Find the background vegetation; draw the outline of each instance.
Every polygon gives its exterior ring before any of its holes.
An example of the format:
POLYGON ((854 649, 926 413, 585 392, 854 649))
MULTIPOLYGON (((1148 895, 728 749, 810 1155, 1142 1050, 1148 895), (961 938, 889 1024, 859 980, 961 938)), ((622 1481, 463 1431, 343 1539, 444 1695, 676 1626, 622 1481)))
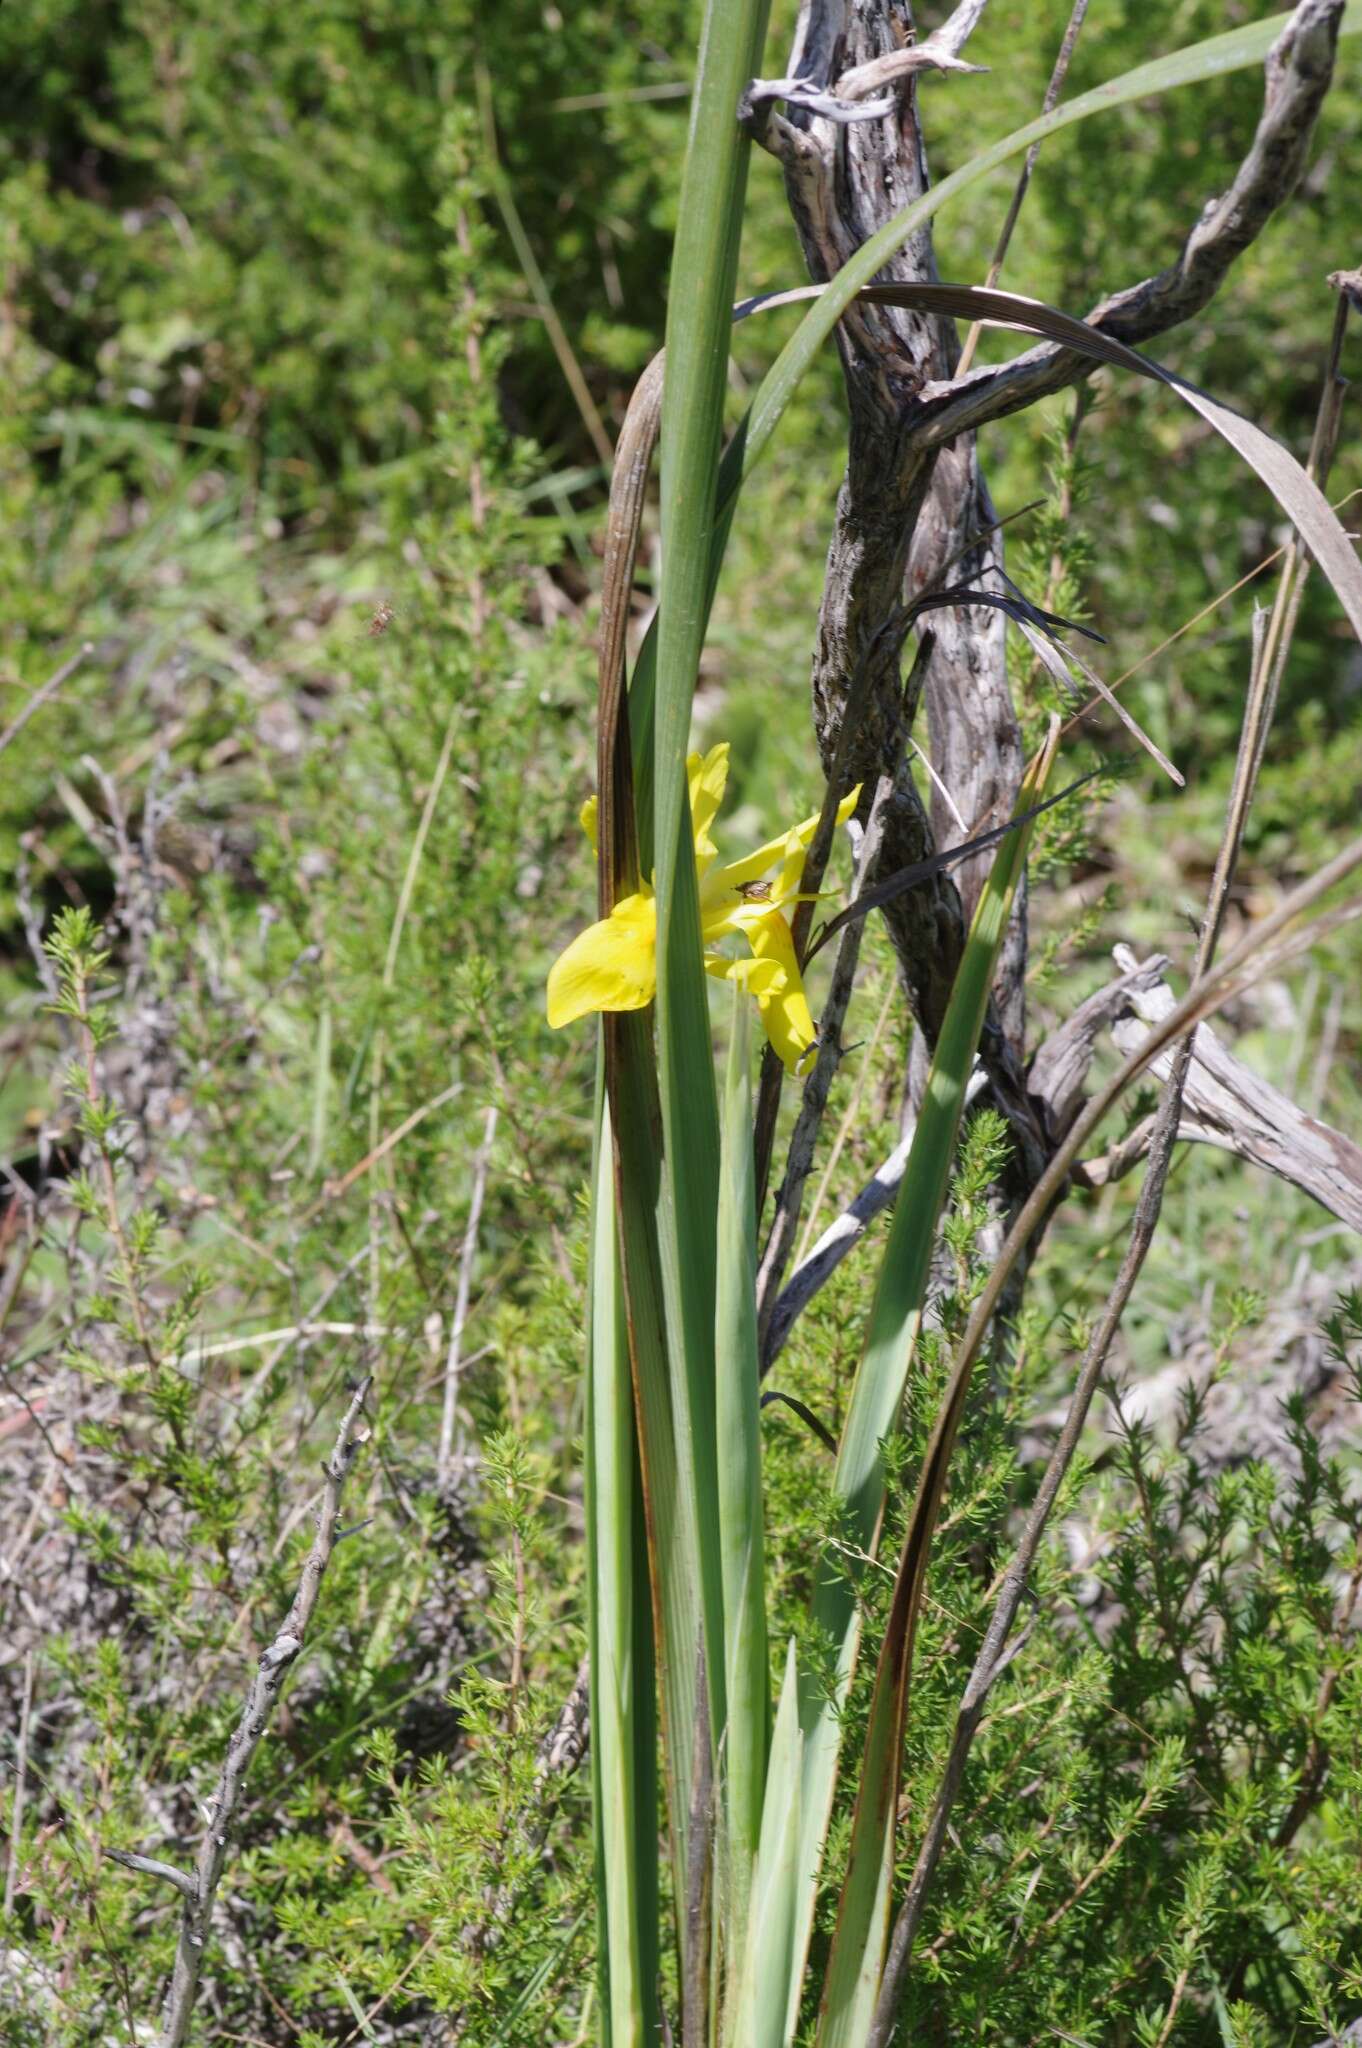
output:
MULTIPOLYGON (((542 1022, 546 968, 592 900, 576 812, 593 779, 593 631, 605 444, 660 333, 698 11, 689 6, 373 5, 38 0, 0 16, 0 728, 81 642, 92 651, 6 748, 0 773, 0 1157, 27 1190, 3 1210, 0 1651, 9 1847, 0 2026, 14 2044, 147 2040, 175 1937, 174 1897, 108 1856, 192 1842, 254 1659, 289 1604, 346 1386, 373 1371, 372 1425, 312 1645, 252 1775, 243 1844, 223 1887, 199 2024, 204 2041, 585 2041, 593 2029, 587 1776, 545 1763, 583 1651, 580 1385, 592 1043, 542 1022), (461 1359, 454 1444, 437 1455, 451 1344, 461 1359)), ((904 2026, 912 2039, 1314 2042, 1362 2013, 1362 1680, 1334 1607, 1360 1553, 1349 1368, 1362 1336, 1355 1246, 1303 1198, 1201 1148, 1179 1161, 1122 1360, 1133 1381, 1190 1365, 1197 1392, 1144 1427, 1103 1432, 1043 1563, 1035 1625, 977 1748, 904 2026), (1275 1800, 1317 1736, 1331 1757, 1326 1796, 1278 1843, 1275 1800), (1212 1423, 1225 1378, 1261 1389, 1259 1434, 1212 1423), (1215 1641, 1215 1711, 1184 1681, 1188 1645, 1215 1641)), ((987 452, 999 509, 1016 512, 1013 571, 1032 590, 1061 554, 1060 607, 1101 627, 1108 677, 1131 667, 1280 544, 1267 501, 1159 393, 1099 379, 1075 468, 1062 453, 1069 399, 994 431, 987 452)), ((1189 780, 1175 797, 1114 728, 1093 745, 1115 782, 1078 835, 1049 841, 1033 1001, 1043 1022, 1104 980, 1114 940, 1179 950, 1213 850, 1247 664, 1251 586, 1143 668, 1130 702, 1189 780)), ((806 673, 845 424, 830 355, 739 513, 697 707, 705 734, 733 741, 733 841, 813 807, 806 673)), ((1251 74, 1081 128, 1043 156, 1006 280, 1073 310, 1173 245, 1256 119, 1261 81, 1251 74)), ((1124 1183, 1070 1212, 1047 1244, 1014 1369, 976 1405, 933 1577, 908 1807, 933 1783, 1026 1441, 1054 1399, 1060 1351, 1101 1296, 1133 1195, 1124 1183)), ((1251 250, 1205 323, 1173 335, 1162 355, 1305 451, 1331 314, 1324 274, 1354 260, 1362 78, 1345 52, 1304 192, 1251 250)), ((1362 661, 1329 599, 1312 589, 1240 875, 1248 906, 1311 867, 1355 816, 1362 661)), ((1234 1014, 1238 1048, 1348 1131, 1359 1128, 1357 941, 1344 938, 1234 1014)), ((1037 108, 1065 10, 994 0, 979 78, 926 87, 937 173, 1037 108)), ((895 1142, 906 1039, 885 944, 873 932, 821 1221, 861 1185, 895 1142)), ((766 1411, 775 1573, 789 1620, 802 1611, 825 1456, 793 1417, 766 1411)), ((1210 0, 1110 1, 1084 30, 1074 90, 1223 25, 1210 0)), ((781 1375, 835 1429, 848 1384, 843 1328, 876 1233, 799 1326, 781 1375)), ((801 281, 776 167, 755 161, 742 287, 801 281)), ((991 1133, 976 1124, 960 1170, 947 1334, 977 1276, 976 1202, 991 1133)), ((981 277, 1005 202, 1006 184, 940 223, 942 275, 981 277)), ((734 406, 783 338, 778 315, 737 337, 734 406)), ((1348 429, 1330 495, 1362 490, 1348 429)))

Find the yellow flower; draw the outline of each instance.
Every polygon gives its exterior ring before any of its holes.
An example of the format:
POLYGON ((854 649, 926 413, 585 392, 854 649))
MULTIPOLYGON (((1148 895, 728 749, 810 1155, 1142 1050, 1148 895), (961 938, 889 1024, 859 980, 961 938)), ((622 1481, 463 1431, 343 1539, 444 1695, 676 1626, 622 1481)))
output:
MULTIPOLYGON (((704 756, 690 754, 687 765, 706 972, 738 983, 755 998, 767 1037, 790 1072, 797 1072, 815 1043, 816 1034, 796 958, 786 906, 798 901, 804 854, 817 825, 817 813, 739 861, 720 866, 709 831, 719 808, 728 776, 728 744, 722 742, 704 756), (713 949, 729 934, 741 934, 751 948, 752 959, 733 959, 713 949)), ((547 1011, 550 1026, 561 1027, 588 1013, 640 1009, 652 1001, 656 987, 656 909, 653 888, 641 881, 636 892, 618 901, 610 916, 578 935, 554 964, 548 980, 547 1011)), ((590 798, 580 818, 593 847, 596 843, 596 798, 590 798)), ((838 807, 838 824, 850 817, 859 795, 859 785, 838 807)))

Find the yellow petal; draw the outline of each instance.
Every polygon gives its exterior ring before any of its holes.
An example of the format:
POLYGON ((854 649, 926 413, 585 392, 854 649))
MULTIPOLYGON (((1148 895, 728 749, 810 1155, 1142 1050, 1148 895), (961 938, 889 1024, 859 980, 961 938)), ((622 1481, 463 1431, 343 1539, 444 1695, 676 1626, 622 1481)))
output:
POLYGON ((706 942, 711 942, 715 937, 739 932, 749 937, 777 910, 784 912, 793 904, 824 901, 830 892, 815 894, 795 894, 779 899, 773 890, 771 897, 757 902, 738 901, 722 918, 707 919, 703 928, 706 942))
POLYGON ((773 898, 778 904, 794 899, 803 875, 806 847, 796 831, 788 835, 780 873, 773 889, 773 898))
POLYGON ((593 794, 583 805, 579 815, 581 826, 594 852, 598 851, 597 823, 598 807, 598 798, 593 794))
MULTIPOLYGON (((726 866, 714 880, 724 886, 736 888, 765 874, 787 852, 792 840, 801 848, 807 848, 816 828, 820 813, 816 812, 778 838, 767 842, 742 860, 726 866)), ((837 825, 845 824, 853 813, 863 785, 858 784, 838 806, 837 825)))
POLYGON ((754 997, 771 992, 784 984, 784 968, 775 959, 734 959, 718 954, 706 954, 705 959, 706 972, 715 978, 723 979, 736 984, 754 997))
POLYGON ((717 850, 709 836, 709 829, 720 808, 727 780, 729 763, 729 743, 718 743, 705 757, 693 752, 687 758, 687 771, 697 865, 702 868, 716 856, 717 850))
POLYGON ((755 991, 763 1027, 773 1047, 790 1073, 796 1074, 816 1043, 816 1032, 796 960, 790 926, 779 909, 745 925, 746 935, 759 961, 776 965, 780 974, 766 989, 755 991))
POLYGON ((551 968, 547 988, 547 1015, 550 1026, 559 1028, 590 1012, 637 1010, 652 1001, 656 984, 656 902, 649 890, 620 900, 608 919, 593 924, 575 938, 551 968))

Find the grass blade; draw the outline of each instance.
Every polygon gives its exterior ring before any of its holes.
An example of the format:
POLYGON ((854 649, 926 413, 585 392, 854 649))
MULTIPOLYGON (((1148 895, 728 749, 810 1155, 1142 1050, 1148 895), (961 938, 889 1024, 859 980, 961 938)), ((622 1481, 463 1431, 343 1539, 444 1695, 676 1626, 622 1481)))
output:
POLYGON ((784 2015, 795 1965, 796 1879, 800 1825, 800 1769, 799 1688, 794 1639, 790 1641, 771 1747, 759 1848, 754 1870, 746 1941, 737 1998, 728 2018, 727 2039, 737 2048, 779 2048, 785 2037, 784 2015))
POLYGON ((716 1328, 716 1412, 719 1446, 719 1506, 726 1659, 727 1730, 723 1758, 724 1799, 723 1936, 733 1973, 742 1965, 753 1869, 760 1838, 770 1713, 767 1648, 756 1300, 756 1227, 750 1067, 750 1003, 735 987, 724 1105, 718 1229, 716 1328))
MULTIPOLYGON (((887 1936, 894 1862, 896 1815, 907 1688, 921 1585, 904 1577, 898 1582, 876 1674, 843 1891, 824 1991, 817 2048, 862 2048, 873 2017, 887 1936)), ((917 1211, 900 1238, 898 1213, 882 1265, 866 1361, 878 1360, 880 1387, 905 1371, 916 1345, 926 1293, 930 1255, 958 1133, 959 1109, 997 953, 1026 856, 1028 825, 1002 842, 978 907, 968 947, 977 955, 967 983, 968 951, 956 984, 962 997, 958 1039, 940 1059, 955 1009, 955 995, 938 1050, 944 1086, 933 1113, 940 1123, 921 1175, 926 1187, 915 1187, 911 1159, 902 1200, 917 1211)), ((1026 811, 1041 798, 1053 762, 1058 734, 1058 720, 1021 791, 1016 809, 1026 811)), ((859 1457, 870 1474, 869 1405, 860 1422, 859 1457)), ((937 1091, 938 1070, 934 1062, 923 1116, 937 1091)))
POLYGON ((593 1805, 602 2010, 606 2048, 644 2048, 656 2038, 658 1856, 656 1819, 654 1678, 646 1548, 627 1331, 616 1219, 612 1146, 606 1109, 598 1146, 591 1229, 590 1310, 586 1412, 586 1513, 591 1540, 589 1559, 593 1805))
POLYGON ((739 95, 757 64, 765 28, 766 0, 707 0, 670 281, 661 436, 662 587, 658 631, 653 780, 657 983, 657 1054, 663 1141, 663 1168, 658 1230, 669 1349, 679 1491, 687 1504, 700 1612, 700 1638, 708 1680, 710 1740, 717 1750, 724 1730, 724 1650, 714 1403, 714 1369, 718 1120, 685 763, 695 682, 708 612, 712 531, 731 307, 749 146, 735 119, 739 95))
MULTIPOLYGON (((1003 838, 977 908, 943 1024, 881 1268, 863 1356, 853 1388, 834 1476, 834 1491, 843 1508, 845 1536, 853 1551, 874 1554, 884 1503, 884 1475, 880 1444, 898 1417, 919 1330, 936 1227, 951 1172, 965 1094, 1015 888, 1023 869, 1029 832, 1025 827, 1003 838)), ((859 1644, 859 1613, 853 1581, 841 1570, 823 1572, 813 1600, 816 1631, 837 1646, 836 1687, 831 1702, 806 1681, 800 1716, 804 1734, 798 1912, 798 1955, 807 1953, 823 1845, 836 1787, 840 1738, 839 1710, 852 1677, 859 1644)), ((1017 810, 1029 810, 1043 792, 1054 753, 1055 733, 1018 795, 1017 810)), ((786 2039, 793 2038, 802 1986, 796 1978, 790 1986, 786 2039)), ((878 1885, 879 1862, 872 1852, 865 1866, 878 1885)))

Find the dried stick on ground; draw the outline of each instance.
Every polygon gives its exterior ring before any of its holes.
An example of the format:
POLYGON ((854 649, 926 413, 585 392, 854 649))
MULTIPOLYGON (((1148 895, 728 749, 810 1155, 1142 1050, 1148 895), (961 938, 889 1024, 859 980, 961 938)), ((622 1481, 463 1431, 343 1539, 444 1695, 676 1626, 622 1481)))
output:
MULTIPOLYGON (((1362 1234, 1362 1146, 1298 1107, 1289 1097, 1235 1058, 1207 1025, 1197 1030, 1178 1135, 1179 1140, 1206 1143, 1228 1150, 1301 1188, 1342 1221, 1362 1234)), ((1132 1000, 1130 1015, 1117 1021, 1112 1036, 1123 1055, 1140 1042, 1150 1026, 1170 1011, 1176 999, 1167 984, 1162 981, 1132 1000)), ((1084 1177, 1095 1186, 1121 1177, 1148 1148, 1149 1132, 1141 1126, 1099 1161, 1084 1162, 1084 1177)), ((1166 1058, 1154 1062, 1154 1075, 1166 1080, 1170 1064, 1166 1058)))
POLYGON ((180 1931, 159 2048, 184 2048, 198 1989, 216 1894, 225 1866, 230 1838, 239 1815, 249 1766, 264 1735, 287 1672, 301 1652, 335 1543, 342 1491, 355 1456, 369 1433, 357 1425, 371 1381, 367 1377, 353 1393, 330 1457, 323 1468, 324 1483, 314 1538, 292 1606, 273 1641, 261 1654, 242 1717, 231 1741, 211 1803, 211 1817, 192 1874, 151 1858, 118 1851, 108 1852, 121 1865, 170 1882, 183 1896, 180 1931))

